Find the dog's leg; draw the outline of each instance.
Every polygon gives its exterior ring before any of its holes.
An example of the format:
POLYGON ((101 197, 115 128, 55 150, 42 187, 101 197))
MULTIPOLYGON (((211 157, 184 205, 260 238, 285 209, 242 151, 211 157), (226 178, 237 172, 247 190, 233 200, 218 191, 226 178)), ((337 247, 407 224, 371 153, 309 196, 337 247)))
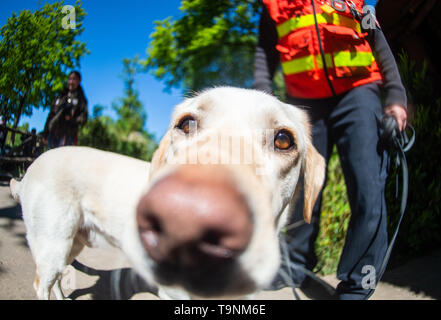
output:
MULTIPOLYGON (((71 251, 66 263, 66 266, 71 264, 74 260, 77 257, 84 247, 84 244, 79 241, 76 237, 75 239, 72 246, 71 251)), ((63 293, 61 284, 62 282, 62 273, 60 273, 58 277, 57 277, 53 286, 52 290, 57 300, 65 300, 66 298, 63 293)))
POLYGON ((39 285, 39 280, 38 271, 36 268, 35 276, 33 284, 34 289, 37 293, 39 285))
MULTIPOLYGON (((70 258, 72 251, 75 237, 78 232, 80 221, 80 214, 78 208, 69 202, 64 202, 50 197, 45 199, 40 198, 41 201, 28 201, 27 205, 23 208, 23 213, 27 231, 27 240, 36 264, 37 274, 36 280, 34 283, 38 299, 50 299, 51 290, 54 286, 54 292, 57 299, 64 299, 59 281, 63 272, 70 258)), ((73 253, 78 254, 80 250, 76 247, 73 253)), ((47 196, 47 192, 42 194, 47 196)))
POLYGON ((74 239, 72 248, 66 264, 69 265, 73 263, 73 262, 76 258, 81 252, 85 246, 85 244, 81 241, 79 237, 78 236, 74 239))
POLYGON ((39 280, 37 286, 37 295, 40 300, 48 300, 50 297, 50 292, 53 287, 56 299, 65 299, 61 289, 61 277, 64 270, 67 265, 67 262, 72 249, 73 239, 58 239, 55 244, 53 241, 47 248, 40 248, 36 256, 36 260, 39 280))
POLYGON ((165 288, 160 286, 158 289, 158 296, 160 300, 190 300, 191 298, 184 290, 178 289, 169 288, 165 289, 165 288))
POLYGON ((48 266, 45 262, 45 258, 43 254, 44 251, 42 250, 39 239, 35 234, 28 232, 26 238, 33 257, 34 262, 36 267, 35 272, 35 276, 33 284, 34 289, 39 300, 49 300, 50 296, 50 288, 52 285, 51 283, 48 287, 47 283, 52 281, 47 281, 47 277, 46 277, 48 266))
POLYGON ((56 280, 59 275, 56 269, 48 263, 41 262, 37 262, 38 267, 39 281, 34 283, 36 290, 37 296, 39 300, 50 300, 50 292, 56 280))
POLYGON ((61 274, 56 280, 53 287, 53 291, 55 296, 57 300, 65 300, 65 297, 62 291, 61 286, 61 274))

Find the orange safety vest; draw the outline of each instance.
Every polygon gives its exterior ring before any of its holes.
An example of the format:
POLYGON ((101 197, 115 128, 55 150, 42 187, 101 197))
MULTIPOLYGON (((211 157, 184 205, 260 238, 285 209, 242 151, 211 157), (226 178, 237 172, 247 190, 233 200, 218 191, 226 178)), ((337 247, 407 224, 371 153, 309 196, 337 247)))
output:
POLYGON ((276 48, 279 52, 287 91, 290 96, 300 98, 326 98, 346 92, 355 87, 375 81, 381 81, 382 77, 369 44, 366 39, 367 33, 362 32, 360 23, 352 15, 349 4, 353 3, 358 12, 362 13, 363 0, 344 1, 340 0, 325 1, 313 0, 263 0, 271 17, 275 21, 279 38, 276 48))

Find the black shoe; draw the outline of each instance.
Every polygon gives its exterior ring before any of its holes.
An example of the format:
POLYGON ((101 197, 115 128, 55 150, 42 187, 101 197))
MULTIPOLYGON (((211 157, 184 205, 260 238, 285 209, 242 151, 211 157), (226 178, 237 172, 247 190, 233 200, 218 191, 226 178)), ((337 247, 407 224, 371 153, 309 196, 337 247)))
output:
MULTIPOLYGON (((279 290, 286 287, 292 287, 293 283, 295 288, 301 288, 302 285, 306 280, 307 279, 302 277, 302 280, 300 281, 295 278, 291 279, 290 283, 287 283, 286 279, 282 276, 280 271, 279 271, 276 276, 268 287, 263 290, 266 291, 274 291, 279 290)), ((287 268, 283 267, 281 268, 285 274, 288 274, 286 269, 287 268)))
POLYGON ((312 300, 338 300, 339 297, 335 289, 329 285, 326 286, 315 279, 308 277, 299 288, 305 296, 312 300))
POLYGON ((372 290, 361 289, 363 288, 358 288, 353 284, 348 284, 342 281, 338 285, 336 289, 337 294, 338 294, 340 300, 364 300, 368 299, 373 292, 370 291, 372 290))
POLYGON ((288 286, 281 276, 279 272, 272 282, 267 288, 264 288, 264 291, 276 291, 286 287, 288 287, 288 286))

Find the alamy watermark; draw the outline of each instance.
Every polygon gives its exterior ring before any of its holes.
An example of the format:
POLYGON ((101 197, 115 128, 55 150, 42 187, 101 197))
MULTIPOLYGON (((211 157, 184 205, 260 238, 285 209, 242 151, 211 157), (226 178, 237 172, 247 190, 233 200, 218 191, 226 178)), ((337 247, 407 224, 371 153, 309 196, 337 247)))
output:
POLYGON ((65 29, 76 29, 76 16, 75 7, 71 5, 66 5, 62 7, 62 13, 65 14, 67 14, 63 17, 62 22, 62 28, 65 29))
POLYGON ((370 265, 364 265, 362 269, 362 274, 366 274, 362 279, 361 285, 363 289, 367 290, 370 289, 375 289, 376 287, 376 270, 374 266, 370 265))
POLYGON ((372 30, 377 28, 378 24, 375 14, 375 7, 370 5, 367 5, 363 6, 363 17, 361 23, 363 29, 370 29, 372 30))

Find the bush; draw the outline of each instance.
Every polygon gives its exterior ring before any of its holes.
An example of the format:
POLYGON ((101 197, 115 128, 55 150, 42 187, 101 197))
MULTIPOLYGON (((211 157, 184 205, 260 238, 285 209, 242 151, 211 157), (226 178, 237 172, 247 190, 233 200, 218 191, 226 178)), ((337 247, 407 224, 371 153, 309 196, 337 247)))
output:
MULTIPOLYGON (((113 152, 125 155, 147 161, 151 160, 153 153, 157 146, 154 136, 143 130, 138 131, 130 130, 130 128, 123 130, 117 121, 112 120, 110 117, 101 115, 98 109, 104 108, 100 106, 95 106, 94 111, 94 115, 80 131, 79 130, 78 144, 84 146, 88 146, 102 150, 113 152)), ((123 122, 121 119, 119 122, 123 122)))
POLYGON ((342 170, 336 147, 334 147, 328 166, 328 181, 323 193, 322 209, 320 223, 320 230, 315 245, 316 252, 318 259, 317 269, 323 274, 329 274, 335 272, 338 264, 340 255, 343 248, 350 215, 350 209, 346 191, 346 187, 342 170))
MULTIPOLYGON (((413 114, 411 122, 416 132, 416 142, 413 148, 408 152, 407 157, 409 169, 409 194, 406 212, 395 246, 392 263, 397 264, 412 257, 419 256, 431 250, 439 248, 441 244, 441 173, 438 162, 438 152, 441 146, 441 94, 434 86, 435 81, 428 72, 428 68, 425 62, 419 68, 403 51, 399 56, 398 62, 403 82, 407 89, 409 98, 409 107, 413 114)), ((398 219, 399 204, 395 197, 395 172, 390 178, 387 187, 388 205, 390 209, 389 222, 389 232, 392 233, 398 219)))

